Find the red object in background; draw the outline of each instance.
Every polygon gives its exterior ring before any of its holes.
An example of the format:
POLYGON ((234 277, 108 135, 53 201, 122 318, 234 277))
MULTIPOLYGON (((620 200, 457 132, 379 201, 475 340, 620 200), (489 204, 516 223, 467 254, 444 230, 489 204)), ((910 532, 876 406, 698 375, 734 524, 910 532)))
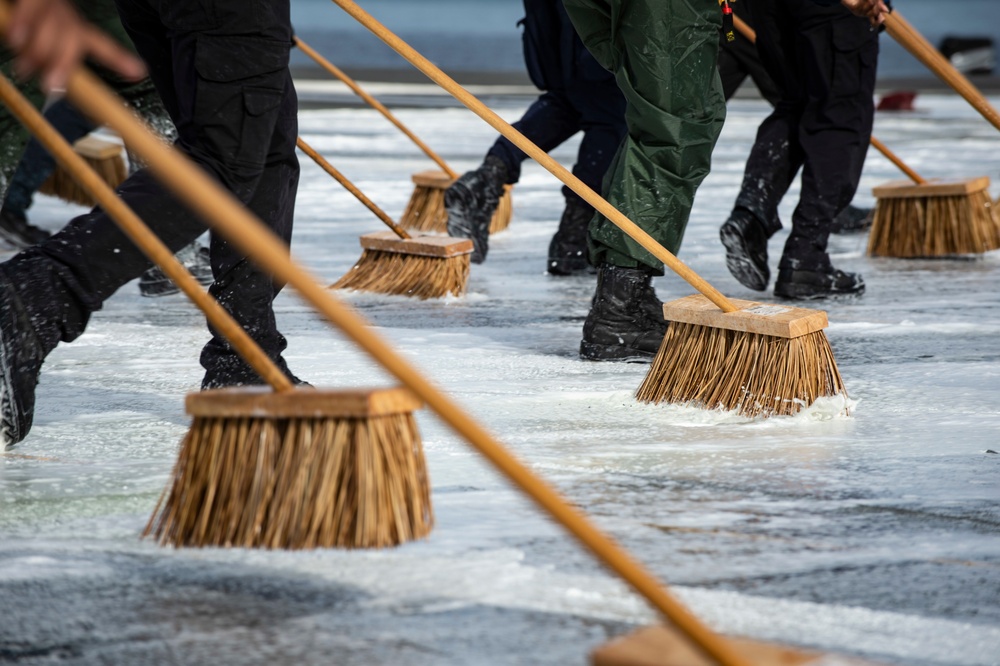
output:
POLYGON ((914 110, 914 103, 917 93, 908 91, 902 91, 898 92, 894 92, 884 95, 876 107, 876 111, 910 111, 914 110))

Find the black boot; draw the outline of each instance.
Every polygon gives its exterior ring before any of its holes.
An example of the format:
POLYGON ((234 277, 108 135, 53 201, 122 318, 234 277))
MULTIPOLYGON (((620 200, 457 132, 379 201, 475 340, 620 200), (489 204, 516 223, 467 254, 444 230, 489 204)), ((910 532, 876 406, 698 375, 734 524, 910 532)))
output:
POLYGON ((840 234, 860 232, 867 230, 872 224, 874 209, 864 209, 856 207, 852 205, 848 205, 834 220, 830 233, 840 234))
MULTIPOLYGON (((196 240, 195 242, 178 251, 175 256, 199 283, 204 286, 209 286, 214 282, 208 247, 200 246, 196 240)), ((154 265, 140 276, 139 287, 141 295, 147 297, 156 297, 177 294, 180 290, 159 267, 154 265)))
POLYGON ((10 280, 4 271, 0 268, 0 417, 0 442, 4 448, 9 449, 25 438, 32 426, 36 387, 44 358, 51 349, 46 349, 37 336, 31 320, 10 280))
POLYGON ((553 275, 563 276, 588 270, 590 266, 588 258, 587 236, 589 223, 594 213, 593 207, 575 196, 568 199, 557 230, 550 243, 548 253, 548 272, 553 275))
POLYGON ((19 249, 24 249, 38 244, 48 239, 51 233, 29 223, 24 216, 3 208, 0 212, 0 237, 19 249))
POLYGON ((599 266, 597 286, 591 309, 584 324, 580 352, 581 359, 597 361, 649 361, 655 356, 666 332, 667 324, 662 317, 662 313, 657 317, 652 316, 650 294, 655 298, 650 285, 651 277, 644 269, 624 268, 605 263, 599 266))
POLYGON ((742 284, 748 288, 760 291, 766 289, 770 277, 767 253, 768 236, 764 227, 755 216, 745 209, 737 208, 732 213, 729 219, 720 227, 720 238, 726 249, 726 264, 731 274, 742 284))
POLYGON ((773 293, 778 297, 796 300, 813 300, 836 296, 859 296, 865 292, 865 282, 860 274, 846 272, 832 268, 817 270, 807 270, 787 268, 780 268, 773 293))
POLYGON ((462 174, 444 193, 444 204, 448 215, 447 228, 449 236, 460 238, 470 238, 473 242, 474 249, 471 259, 472 263, 481 263, 485 260, 488 250, 489 228, 503 192, 507 177, 507 169, 503 161, 489 154, 478 169, 462 174))

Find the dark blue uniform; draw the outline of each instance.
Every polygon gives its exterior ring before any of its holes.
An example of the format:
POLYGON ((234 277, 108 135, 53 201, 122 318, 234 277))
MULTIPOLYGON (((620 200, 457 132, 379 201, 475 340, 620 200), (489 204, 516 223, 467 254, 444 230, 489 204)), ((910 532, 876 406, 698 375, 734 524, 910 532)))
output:
MULTIPOLYGON (((525 0, 524 41, 525 62, 533 83, 544 92, 513 126, 544 150, 549 151, 560 145, 578 132, 584 132, 573 173, 595 191, 601 192, 603 177, 626 132, 625 117, 625 100, 612 74, 600 66, 584 46, 569 20, 561 0, 525 0)), ((500 137, 487 154, 500 158, 507 167, 507 183, 516 183, 520 175, 520 164, 528 157, 507 139, 500 137)), ((563 187, 567 201, 574 199, 583 203, 569 188, 563 187)))

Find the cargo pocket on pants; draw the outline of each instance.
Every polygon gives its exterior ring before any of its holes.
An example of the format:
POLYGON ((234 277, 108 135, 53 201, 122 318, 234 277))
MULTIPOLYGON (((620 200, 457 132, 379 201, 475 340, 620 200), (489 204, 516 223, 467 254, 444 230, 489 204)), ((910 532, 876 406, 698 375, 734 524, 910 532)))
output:
POLYGON ((287 78, 289 44, 259 38, 200 36, 197 43, 195 61, 197 93, 194 108, 194 121, 198 129, 199 148, 218 165, 229 186, 242 198, 242 184, 250 185, 263 168, 282 104, 287 78))
POLYGON ((833 21, 831 25, 833 54, 833 68, 831 84, 832 94, 837 97, 853 96, 861 93, 863 73, 865 69, 874 65, 874 60, 877 56, 877 50, 872 49, 872 42, 877 39, 877 33, 872 32, 864 19, 850 17, 833 21))

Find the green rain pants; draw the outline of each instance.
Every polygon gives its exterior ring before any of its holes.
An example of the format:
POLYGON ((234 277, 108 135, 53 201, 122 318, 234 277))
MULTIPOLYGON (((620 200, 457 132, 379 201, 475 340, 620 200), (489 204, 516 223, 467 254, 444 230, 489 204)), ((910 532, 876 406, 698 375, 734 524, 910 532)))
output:
MULTIPOLYGON (((725 103, 717 70, 718 44, 722 13, 716 0, 564 0, 568 14, 586 46, 603 66, 614 73, 627 101, 626 118, 628 132, 605 177, 603 194, 609 202, 675 255, 680 248, 697 188, 709 172, 712 152, 725 119, 725 103)), ((662 274, 663 264, 599 213, 589 225, 591 260, 595 266, 604 263, 631 268, 643 266, 662 274)))

